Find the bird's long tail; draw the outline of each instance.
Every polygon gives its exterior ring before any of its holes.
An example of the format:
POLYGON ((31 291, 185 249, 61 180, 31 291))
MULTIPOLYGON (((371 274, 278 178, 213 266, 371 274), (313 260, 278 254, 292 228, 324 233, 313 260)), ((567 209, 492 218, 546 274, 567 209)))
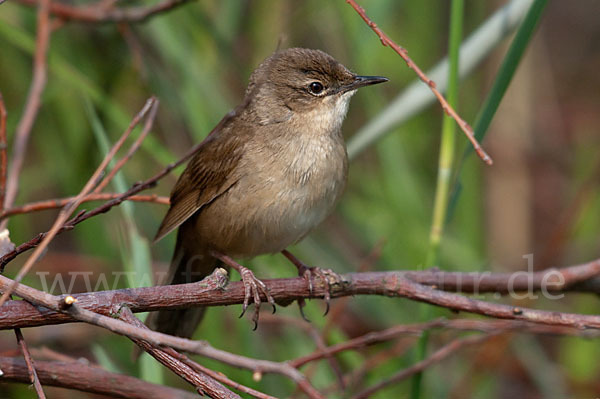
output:
MULTIPOLYGON (((166 280, 163 284, 180 284, 196 282, 201 280, 213 272, 213 271, 221 262, 204 251, 197 251, 191 252, 182 245, 181 228, 177 238, 177 243, 166 280)), ((181 337, 190 338, 203 318, 206 308, 202 307, 195 307, 172 310, 161 310, 150 314, 146 321, 147 326, 156 331, 181 337)))

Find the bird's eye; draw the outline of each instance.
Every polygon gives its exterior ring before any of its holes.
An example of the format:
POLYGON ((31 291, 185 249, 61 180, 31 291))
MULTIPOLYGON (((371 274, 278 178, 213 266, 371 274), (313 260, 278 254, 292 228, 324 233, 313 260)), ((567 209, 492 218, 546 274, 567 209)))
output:
POLYGON ((316 82, 311 82, 308 87, 309 92, 312 94, 317 95, 321 94, 324 89, 324 86, 319 82, 314 81, 316 82))

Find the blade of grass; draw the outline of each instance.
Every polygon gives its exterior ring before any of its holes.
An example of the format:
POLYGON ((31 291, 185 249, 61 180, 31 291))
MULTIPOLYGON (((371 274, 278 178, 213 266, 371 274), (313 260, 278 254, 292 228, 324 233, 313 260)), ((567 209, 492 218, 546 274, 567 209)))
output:
MULTIPOLYGON (((119 125, 127 125, 130 120, 129 114, 112 99, 94 82, 86 76, 74 66, 58 52, 54 52, 49 56, 48 63, 48 67, 50 72, 63 81, 92 100, 95 106, 103 110, 110 118, 114 122, 119 125)), ((20 28, 4 21, 0 25, 0 37, 17 48, 31 54, 35 51, 35 38, 29 33, 24 31, 20 28)), ((144 142, 142 148, 161 163, 166 164, 172 161, 175 157, 172 153, 153 136, 148 136, 144 142)))
POLYGON ((93 344, 91 349, 97 363, 101 366, 106 370, 110 372, 117 373, 124 373, 113 360, 105 348, 96 342, 95 344, 93 344))
MULTIPOLYGON (((126 273, 128 287, 134 288, 142 286, 146 276, 151 276, 151 261, 150 250, 148 240, 141 236, 135 224, 134 211, 134 205, 130 202, 124 202, 120 208, 123 215, 127 237, 122 253, 123 263, 126 273)), ((86 108, 96 140, 102 152, 107 152, 110 147, 109 141, 106 133, 90 100, 86 97, 85 104, 86 108)), ((139 370, 141 379, 158 384, 163 384, 161 365, 158 362, 145 360, 140 362, 139 370)), ((117 192, 123 192, 127 190, 128 186, 122 171, 119 171, 111 181, 117 192)), ((110 166, 114 166, 114 161, 110 166)))
MULTIPOLYGON (((492 87, 476 119, 474 126, 474 135, 480 141, 482 141, 505 93, 515 73, 517 68, 537 26, 547 4, 547 0, 535 0, 524 19, 515 36, 502 63, 492 87)), ((452 195, 449 206, 449 215, 451 215, 461 191, 460 172, 465 161, 472 152, 470 148, 466 148, 460 163, 457 168, 456 176, 452 195)))
MULTIPOLYGON (((475 135, 480 140, 484 137, 487 130, 510 83, 519 64, 524 52, 528 45, 547 3, 547 0, 535 0, 518 30, 512 43, 503 61, 491 90, 476 121, 474 129, 475 135)), ((465 154, 469 154, 473 151, 468 147, 465 154)))

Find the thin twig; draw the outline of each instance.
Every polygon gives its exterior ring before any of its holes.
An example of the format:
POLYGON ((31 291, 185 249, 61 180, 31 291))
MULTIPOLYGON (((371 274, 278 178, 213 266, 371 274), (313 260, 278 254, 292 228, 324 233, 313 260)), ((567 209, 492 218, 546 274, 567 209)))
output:
MULTIPOLYGON (((330 366, 336 377, 339 388, 343 391, 345 387, 342 370, 340 365, 336 358, 329 352, 325 341, 320 331, 311 323, 307 323, 304 319, 300 319, 287 316, 275 315, 267 314, 261 317, 261 324, 268 323, 275 323, 292 326, 295 329, 304 330, 314 342, 317 348, 317 352, 322 353, 322 358, 326 358, 330 366)), ((292 366, 297 368, 298 366, 289 362, 292 366)), ((309 372, 305 374, 309 377, 309 372)))
POLYGON ((4 209, 6 190, 7 156, 7 152, 6 125, 7 113, 5 105, 3 98, 2 93, 0 93, 0 209, 4 209))
MULTIPOLYGON (((156 348, 144 341, 133 339, 135 343, 164 365, 181 377, 195 386, 199 386, 199 384, 208 384, 213 394, 218 395, 220 390, 226 389, 224 387, 215 385, 210 379, 229 385, 242 392, 247 393, 259 399, 276 399, 273 397, 254 390, 231 380, 222 374, 213 371, 194 362, 185 356, 170 348, 156 348)), ((127 308, 122 308, 119 314, 122 320, 141 329, 149 329, 127 308)), ((216 397, 239 397, 231 392, 227 392, 216 397)), ((203 389, 204 392, 209 393, 207 389, 203 389)))
MULTIPOLYGON (((49 12, 50 0, 42 0, 38 2, 37 23, 36 49, 34 54, 32 82, 28 94, 23 114, 18 124, 16 129, 9 172, 4 200, 4 208, 10 208, 14 203, 18 190, 19 178, 25 157, 31 131, 37 116, 41 101, 41 96, 46 84, 47 78, 47 53, 50 41, 50 33, 49 12)), ((0 222, 0 231, 5 229, 7 221, 5 220, 0 222)))
POLYGON ((97 194, 101 192, 104 187, 106 187, 118 172, 135 153, 141 146, 143 141, 149 133, 157 113, 158 105, 158 101, 156 101, 151 108, 143 129, 142 132, 131 146, 126 155, 121 158, 101 182, 97 185, 92 194, 97 194))
POLYGON ((237 382, 230 379, 222 373, 209 369, 190 359, 186 356, 170 348, 166 348, 167 353, 172 353, 175 357, 194 369, 198 371, 206 374, 218 381, 231 387, 241 392, 246 393, 260 399, 276 399, 276 398, 264 393, 245 386, 237 382))
POLYGON ((403 58, 409 68, 414 70, 418 77, 428 86, 437 98, 446 114, 455 119, 458 124, 473 146, 479 157, 487 164, 491 166, 493 162, 491 158, 483 149, 474 136, 473 131, 467 122, 463 120, 449 104, 441 93, 437 90, 435 82, 428 78, 425 74, 412 60, 408 55, 407 50, 398 45, 385 34, 366 14, 365 10, 353 0, 345 0, 351 6, 377 35, 383 45, 391 48, 399 55, 403 58))
POLYGON ((438 328, 444 325, 444 319, 439 319, 429 322, 416 324, 395 326, 382 331, 368 333, 362 336, 328 347, 324 350, 320 349, 312 353, 290 361, 289 364, 298 368, 310 362, 331 356, 338 353, 350 350, 354 350, 378 343, 388 341, 402 335, 419 335, 424 331, 434 328, 438 328))
MULTIPOLYGON (((46 210, 61 208, 73 201, 76 197, 65 197, 67 198, 52 199, 34 202, 4 210, 5 211, 0 212, 0 219, 19 214, 26 214, 46 210)), ((128 198, 129 201, 148 202, 165 205, 170 205, 169 197, 152 194, 148 195, 134 195, 128 198)), ((87 195, 82 199, 82 203, 103 200, 111 200, 120 197, 123 193, 93 193, 87 195)))
POLYGON ((32 358, 21 330, 17 328, 13 331, 15 331, 16 338, 21 350, 26 363, 30 381, 33 385, 37 395, 38 399, 45 399, 46 397, 37 374, 35 366, 32 358))
MULTIPOLYGON (((131 338, 135 343, 162 364, 196 388, 201 394, 205 394, 211 398, 226 399, 241 399, 241 397, 228 389, 218 382, 204 373, 200 373, 171 355, 166 350, 156 347, 145 341, 135 338, 131 338)), ((140 320, 135 317, 128 308, 124 307, 119 310, 119 318, 125 323, 139 330, 150 330, 140 320)))
POLYGON ((310 354, 295 359, 288 362, 292 366, 298 368, 310 362, 330 357, 338 353, 350 350, 356 350, 379 343, 393 340, 403 336, 418 336, 427 330, 440 329, 447 329, 459 331, 476 331, 490 333, 515 331, 546 335, 572 335, 592 338, 600 335, 600 331, 582 331, 577 329, 553 326, 541 325, 512 320, 480 320, 462 319, 448 320, 440 318, 432 321, 422 323, 398 325, 379 331, 370 332, 366 334, 328 347, 323 350, 320 349, 310 354))
MULTIPOLYGON (((180 159, 166 166, 154 176, 142 182, 135 183, 131 188, 117 197, 94 209, 80 214, 70 220, 56 231, 56 235, 71 229, 76 225, 94 216, 108 212, 111 208, 120 204, 141 191, 154 187, 158 181, 168 174, 175 168, 185 162, 195 154, 205 142, 203 141, 194 146, 180 159)), ((46 232, 39 234, 28 241, 20 245, 14 250, 0 257, 0 273, 4 270, 4 266, 20 254, 38 246, 50 232, 46 232)), ((209 137, 222 129, 235 116, 245 107, 250 98, 248 95, 244 102, 223 117, 223 118, 208 135, 209 137)))
MULTIPOLYGON (((96 185, 105 169, 121 147, 133 129, 150 108, 154 106, 158 101, 155 97, 151 97, 130 124, 119 140, 115 143, 81 191, 72 202, 67 205, 62 209, 50 230, 45 235, 38 246, 22 267, 14 280, 14 284, 9 287, 5 290, 0 298, 0 307, 6 302, 16 286, 22 279, 37 261, 45 249, 62 228, 66 221, 80 204, 85 196, 89 194, 96 185)), ((152 124, 148 124, 145 128, 151 128, 152 124)))
POLYGON ((447 344, 433 353, 432 355, 413 365, 361 392, 354 396, 353 399, 364 399, 368 398, 374 393, 392 384, 397 383, 415 374, 424 370, 434 364, 438 363, 457 351, 466 346, 480 343, 494 336, 496 334, 485 334, 456 339, 447 344))
MULTIPOLYGON (((50 10, 52 14, 64 20, 68 20, 87 23, 103 23, 126 22, 132 23, 143 22, 154 16, 171 10, 181 5, 189 2, 191 0, 166 0, 151 6, 112 8, 103 7, 99 4, 94 4, 87 6, 74 6, 59 2, 55 2, 51 3, 50 10)), ((20 3, 31 6, 36 4, 36 0, 19 0, 20 3)))
POLYGON ((407 353, 411 347, 413 347, 417 340, 406 337, 397 341, 392 345, 365 359, 365 361, 360 364, 360 366, 353 370, 344 377, 348 385, 348 390, 351 392, 356 392, 358 388, 363 386, 363 383, 366 376, 375 369, 390 361, 396 361, 407 353))

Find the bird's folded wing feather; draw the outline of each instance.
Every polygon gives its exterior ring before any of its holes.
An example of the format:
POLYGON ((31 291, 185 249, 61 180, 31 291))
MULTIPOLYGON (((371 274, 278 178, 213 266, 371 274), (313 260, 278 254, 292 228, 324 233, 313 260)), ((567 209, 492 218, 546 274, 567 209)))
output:
POLYGON ((242 149, 237 136, 226 131, 222 131, 215 135, 207 138, 178 180, 171 194, 171 205, 158 230, 154 242, 158 241, 178 227, 203 207, 228 190, 240 178, 235 171, 241 157, 242 149))

